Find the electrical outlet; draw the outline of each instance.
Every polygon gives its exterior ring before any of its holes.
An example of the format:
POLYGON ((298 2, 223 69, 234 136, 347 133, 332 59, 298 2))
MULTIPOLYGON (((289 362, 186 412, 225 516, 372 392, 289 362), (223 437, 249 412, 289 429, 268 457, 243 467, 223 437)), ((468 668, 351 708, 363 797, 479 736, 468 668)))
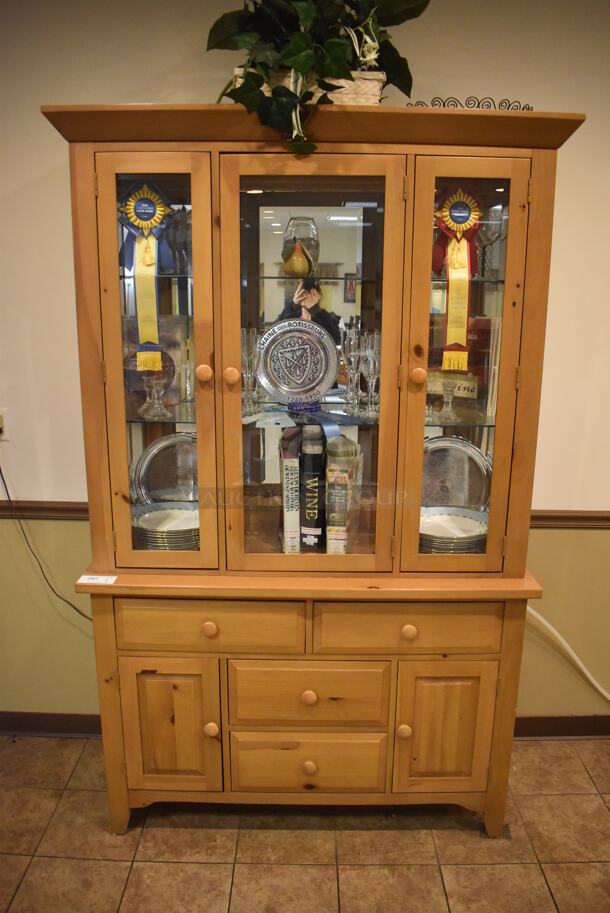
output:
POLYGON ((7 409, 0 406, 0 442, 8 439, 7 430, 7 409))

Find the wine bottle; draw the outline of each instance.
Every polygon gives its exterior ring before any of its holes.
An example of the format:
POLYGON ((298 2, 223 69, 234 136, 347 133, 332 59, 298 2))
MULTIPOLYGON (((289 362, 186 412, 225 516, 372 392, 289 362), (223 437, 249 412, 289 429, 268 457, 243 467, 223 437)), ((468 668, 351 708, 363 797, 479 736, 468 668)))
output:
POLYGON ((325 438, 321 428, 316 424, 301 426, 300 467, 300 546, 302 552, 312 552, 324 551, 326 542, 325 493, 325 464, 326 460, 325 447, 325 438))

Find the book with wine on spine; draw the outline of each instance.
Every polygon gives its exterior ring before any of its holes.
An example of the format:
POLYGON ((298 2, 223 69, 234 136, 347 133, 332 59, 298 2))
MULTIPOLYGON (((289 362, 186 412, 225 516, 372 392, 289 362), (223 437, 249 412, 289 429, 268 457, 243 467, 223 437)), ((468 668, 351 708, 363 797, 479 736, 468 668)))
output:
POLYGON ((300 484, 299 455, 300 435, 298 427, 289 427, 284 430, 281 436, 279 444, 280 474, 282 489, 282 544, 283 552, 289 554, 300 553, 300 484))
POLYGON ((321 428, 316 424, 302 426, 299 464, 300 474, 300 546, 301 552, 315 552, 324 551, 326 546, 326 519, 325 515, 326 493, 326 456, 325 437, 321 428))

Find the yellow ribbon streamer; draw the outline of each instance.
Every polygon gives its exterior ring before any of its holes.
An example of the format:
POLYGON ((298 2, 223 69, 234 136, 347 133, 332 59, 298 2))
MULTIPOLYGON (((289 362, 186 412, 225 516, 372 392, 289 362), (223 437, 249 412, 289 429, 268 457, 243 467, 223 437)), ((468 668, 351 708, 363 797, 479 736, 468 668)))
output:
POLYGON ((467 329, 470 277, 469 272, 469 257, 468 242, 462 237, 459 241, 454 238, 448 241, 446 263, 447 268, 448 288, 446 339, 445 346, 456 344, 464 347, 465 351, 443 351, 442 370, 466 371, 468 366, 467 337, 467 329))
MULTIPOLYGON (((135 246, 135 289, 139 344, 150 343, 159 345, 158 322, 156 288, 156 265, 157 241, 153 235, 145 236, 141 234, 136 237, 135 246)), ((162 367, 161 355, 160 351, 137 351, 137 371, 160 371, 162 367)))

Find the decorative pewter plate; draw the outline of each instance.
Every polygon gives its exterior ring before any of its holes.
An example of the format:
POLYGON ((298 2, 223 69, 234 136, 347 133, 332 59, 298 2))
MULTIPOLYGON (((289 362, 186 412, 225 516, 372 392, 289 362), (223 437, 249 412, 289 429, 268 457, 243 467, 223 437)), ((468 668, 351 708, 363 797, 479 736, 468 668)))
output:
POLYGON ((336 380, 338 369, 338 357, 334 341, 327 331, 312 321, 300 319, 289 319, 273 325, 260 339, 260 357, 257 375, 260 384, 272 398, 283 403, 303 402, 310 403, 320 400, 336 380))

